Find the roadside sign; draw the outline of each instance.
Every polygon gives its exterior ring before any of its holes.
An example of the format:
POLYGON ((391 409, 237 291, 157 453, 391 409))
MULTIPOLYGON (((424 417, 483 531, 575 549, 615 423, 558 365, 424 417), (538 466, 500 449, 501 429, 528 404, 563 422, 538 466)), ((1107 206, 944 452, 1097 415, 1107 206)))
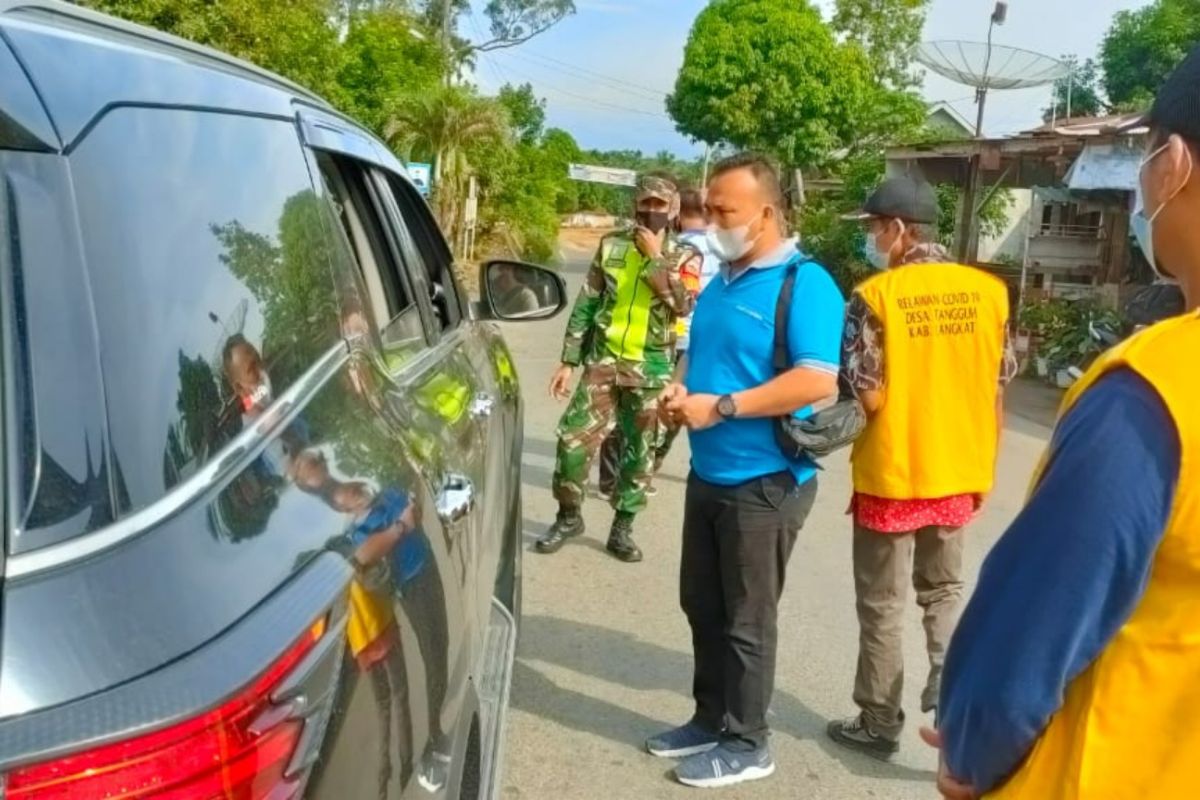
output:
POLYGON ((420 193, 424 196, 428 197, 432 184, 432 165, 427 163, 410 162, 405 165, 410 178, 420 193))
POLYGON ((601 166, 574 164, 569 164, 568 169, 569 178, 580 181, 632 187, 637 185, 637 173, 632 170, 601 166))

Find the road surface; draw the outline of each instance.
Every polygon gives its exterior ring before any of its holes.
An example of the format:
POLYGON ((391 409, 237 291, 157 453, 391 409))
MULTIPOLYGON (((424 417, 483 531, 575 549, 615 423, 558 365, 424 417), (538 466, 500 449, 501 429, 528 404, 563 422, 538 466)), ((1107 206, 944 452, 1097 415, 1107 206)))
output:
MULTIPOLYGON (((620 800, 695 797, 706 793, 674 784, 669 775, 673 763, 646 755, 641 744, 646 736, 684 721, 690 716, 690 636, 678 602, 680 527, 688 459, 686 437, 681 437, 658 480, 659 494, 637 521, 636 533, 647 559, 636 566, 617 562, 602 551, 612 511, 593 495, 584 509, 589 532, 551 557, 526 550, 523 626, 515 671, 501 786, 504 800, 620 800)), ((911 601, 905 632, 907 726, 899 755, 888 765, 834 746, 824 735, 826 721, 855 712, 850 696, 857 650, 857 636, 850 557, 850 521, 844 513, 850 491, 845 457, 831 459, 822 475, 818 502, 794 551, 780 614, 780 648, 776 691, 771 714, 772 746, 778 769, 774 777, 711 794, 725 798, 910 799, 934 797, 935 754, 918 740, 920 689, 926 676, 920 612, 911 601)), ((515 354, 527 405, 523 469, 526 547, 552 523, 556 506, 549 491, 555 448, 554 427, 563 406, 547 397, 545 388, 557 361, 566 314, 550 322, 506 326, 505 334, 515 354)), ((1044 425, 1011 412, 1000 459, 998 486, 981 519, 970 529, 967 546, 968 580, 972 582, 984 555, 1019 507, 1033 467, 1050 433, 1044 425)), ((595 242, 577 235, 564 240, 565 273, 574 298, 595 242)), ((1044 421, 1044 407, 1029 414, 1044 421)))

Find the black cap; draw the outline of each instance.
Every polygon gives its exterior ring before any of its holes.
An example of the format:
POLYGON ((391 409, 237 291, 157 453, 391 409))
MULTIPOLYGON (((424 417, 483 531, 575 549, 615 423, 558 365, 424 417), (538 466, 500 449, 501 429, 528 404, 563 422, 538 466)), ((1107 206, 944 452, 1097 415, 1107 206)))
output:
POLYGON ((1196 46, 1166 80, 1160 89, 1151 110, 1143 121, 1151 125, 1182 136, 1194 142, 1200 142, 1200 46, 1196 46))
POLYGON ((926 182, 909 176, 902 176, 885 180, 867 200, 860 210, 844 216, 843 219, 854 220, 864 220, 878 217, 897 218, 911 223, 922 224, 932 224, 937 222, 939 217, 939 206, 937 196, 932 186, 926 182))

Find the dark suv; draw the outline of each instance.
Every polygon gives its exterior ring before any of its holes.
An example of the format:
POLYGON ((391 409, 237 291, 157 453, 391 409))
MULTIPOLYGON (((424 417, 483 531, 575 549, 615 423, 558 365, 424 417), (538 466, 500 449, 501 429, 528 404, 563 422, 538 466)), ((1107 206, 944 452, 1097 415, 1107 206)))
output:
POLYGON ((426 205, 386 147, 302 88, 218 53, 63 4, 0 1, 0 342, 5 546, 0 554, 0 767, 6 800, 384 798, 493 796, 519 607, 521 401, 510 354, 489 318, 544 319, 566 304, 561 278, 530 265, 494 262, 482 269, 482 301, 473 309, 453 273, 451 254, 426 205))

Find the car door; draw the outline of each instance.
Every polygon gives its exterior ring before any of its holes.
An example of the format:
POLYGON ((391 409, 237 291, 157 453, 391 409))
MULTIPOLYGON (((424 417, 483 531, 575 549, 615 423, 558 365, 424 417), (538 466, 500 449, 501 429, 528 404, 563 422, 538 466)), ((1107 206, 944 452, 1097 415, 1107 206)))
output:
POLYGON ((479 511, 476 494, 484 479, 481 461, 483 429, 472 404, 482 389, 453 339, 447 337, 419 273, 414 272, 404 238, 407 232, 395 224, 387 194, 380 193, 376 166, 345 154, 318 150, 313 165, 329 195, 350 252, 349 264, 337 276, 345 332, 356 368, 353 381, 383 430, 410 453, 433 500, 425 511, 432 570, 414 588, 400 586, 397 614, 409 680, 421 702, 412 710, 414 774, 423 793, 444 789, 455 752, 461 748, 463 716, 473 708, 469 677, 482 645, 477 592, 479 511))
POLYGON ((380 191, 389 196, 394 223, 400 234, 399 241, 416 284, 423 283, 432 308, 436 333, 449 361, 461 370, 470 399, 467 410, 478 429, 473 451, 460 455, 474 482, 478 512, 474 537, 477 559, 474 595, 480 625, 485 628, 502 563, 513 555, 505 537, 520 525, 513 520, 519 504, 512 456, 521 432, 514 422, 519 401, 508 355, 496 327, 475 322, 470 317, 467 296, 458 280, 452 255, 425 201, 404 177, 382 170, 375 170, 380 191))

